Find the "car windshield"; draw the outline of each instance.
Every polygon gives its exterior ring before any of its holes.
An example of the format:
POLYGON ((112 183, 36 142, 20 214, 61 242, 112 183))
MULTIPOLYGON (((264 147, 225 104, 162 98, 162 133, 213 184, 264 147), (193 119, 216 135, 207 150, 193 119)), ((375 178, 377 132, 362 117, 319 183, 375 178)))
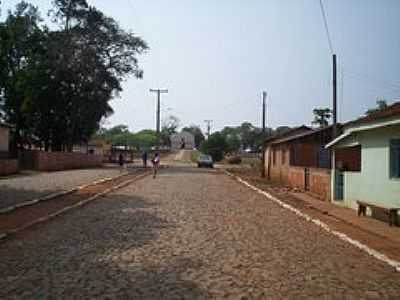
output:
POLYGON ((201 160, 206 161, 211 161, 212 160, 211 156, 207 155, 202 155, 198 158, 201 160))

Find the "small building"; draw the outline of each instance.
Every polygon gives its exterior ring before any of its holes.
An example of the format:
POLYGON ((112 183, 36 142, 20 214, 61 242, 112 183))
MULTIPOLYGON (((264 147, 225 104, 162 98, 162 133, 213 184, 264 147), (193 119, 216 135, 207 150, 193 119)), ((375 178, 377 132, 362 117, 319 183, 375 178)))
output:
POLYGON ((100 155, 105 156, 106 152, 110 150, 111 146, 111 144, 106 142, 106 141, 99 139, 94 139, 96 140, 91 140, 86 144, 74 145, 73 150, 73 152, 76 152, 90 154, 100 155))
POLYGON ((332 170, 331 183, 333 192, 330 198, 334 203, 352 208, 357 208, 356 200, 371 202, 378 205, 400 207, 400 102, 396 103, 374 113, 344 124, 342 134, 325 146, 332 151, 332 170))
POLYGON ((325 145, 332 140, 333 134, 333 125, 322 128, 314 129, 304 126, 295 129, 288 132, 283 136, 266 140, 265 145, 265 170, 268 179, 272 181, 309 192, 324 200, 329 201, 331 192, 330 175, 331 177, 331 155, 329 150, 325 149, 325 145))
POLYGON ((14 159, 10 157, 10 129, 14 127, 12 125, 4 123, 0 123, 0 176, 8 175, 13 174, 18 172, 18 163, 17 159, 14 159))
POLYGON ((14 127, 13 126, 5 123, 0 123, 0 152, 4 153, 8 153, 9 152, 10 136, 10 129, 14 127))
POLYGON ((195 147, 195 141, 194 136, 191 132, 184 131, 180 133, 173 134, 170 136, 171 146, 171 150, 177 150, 182 149, 193 150, 195 147))

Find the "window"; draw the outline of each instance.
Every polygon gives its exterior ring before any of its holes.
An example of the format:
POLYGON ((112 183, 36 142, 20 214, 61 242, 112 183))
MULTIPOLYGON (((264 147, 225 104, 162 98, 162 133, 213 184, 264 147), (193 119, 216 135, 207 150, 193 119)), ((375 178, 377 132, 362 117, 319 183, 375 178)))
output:
POLYGON ((390 140, 390 177, 393 178, 400 178, 400 139, 390 140))
POLYGON ((272 152, 273 156, 273 165, 276 165, 276 149, 273 149, 273 154, 272 152))

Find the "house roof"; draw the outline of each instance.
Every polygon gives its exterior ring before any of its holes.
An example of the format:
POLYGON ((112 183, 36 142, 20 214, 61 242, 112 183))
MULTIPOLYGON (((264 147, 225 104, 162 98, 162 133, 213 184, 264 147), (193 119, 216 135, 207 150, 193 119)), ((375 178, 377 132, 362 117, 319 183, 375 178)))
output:
POLYGON ((400 115, 400 102, 395 102, 394 104, 390 105, 385 108, 378 110, 377 111, 370 114, 348 122, 344 124, 345 126, 359 124, 366 123, 398 115, 399 117, 400 115))
POLYGON ((283 138, 293 136, 302 133, 312 131, 314 130, 312 128, 305 125, 301 125, 301 126, 296 127, 289 130, 283 133, 271 136, 264 140, 264 145, 274 141, 278 139, 282 139, 283 138))
POLYGON ((383 109, 381 109, 375 112, 370 114, 348 122, 344 124, 344 126, 359 125, 364 125, 357 128, 351 128, 347 130, 341 135, 326 145, 325 148, 329 148, 337 144, 354 133, 362 131, 370 130, 383 127, 389 126, 400 125, 400 119, 388 120, 386 119, 395 116, 400 116, 400 102, 397 102, 383 109), (383 121, 376 124, 367 124, 374 121, 383 121))
MULTIPOLYGON (((277 140, 272 141, 272 144, 279 144, 302 138, 307 137, 314 135, 319 134, 323 132, 332 130, 333 126, 334 125, 330 125, 325 127, 316 129, 312 129, 309 131, 308 131, 294 135, 289 136, 287 137, 281 138, 277 140)), ((337 123, 338 127, 341 127, 342 125, 337 123)))

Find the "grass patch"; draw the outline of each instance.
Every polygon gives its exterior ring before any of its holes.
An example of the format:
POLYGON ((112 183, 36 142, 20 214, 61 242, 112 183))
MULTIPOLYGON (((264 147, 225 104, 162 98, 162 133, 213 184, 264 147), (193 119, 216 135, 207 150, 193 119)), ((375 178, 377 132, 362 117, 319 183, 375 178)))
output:
POLYGON ((197 150, 193 150, 191 153, 191 161, 193 162, 197 162, 198 157, 201 155, 201 152, 196 149, 197 150))

